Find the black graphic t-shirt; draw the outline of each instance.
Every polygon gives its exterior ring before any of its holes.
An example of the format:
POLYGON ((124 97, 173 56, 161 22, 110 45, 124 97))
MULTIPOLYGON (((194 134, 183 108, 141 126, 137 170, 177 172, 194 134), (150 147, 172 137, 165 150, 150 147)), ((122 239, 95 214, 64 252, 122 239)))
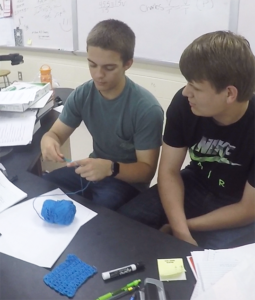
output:
POLYGON ((182 96, 182 89, 177 92, 167 110, 167 119, 163 138, 165 143, 170 146, 179 148, 182 147, 188 147, 191 159, 191 163, 187 168, 191 168, 208 189, 215 194, 225 194, 240 200, 242 196, 245 184, 247 180, 255 188, 255 157, 255 96, 249 101, 249 105, 243 117, 235 123, 227 126, 223 126, 217 125, 212 118, 195 116, 192 112, 187 97, 182 96))

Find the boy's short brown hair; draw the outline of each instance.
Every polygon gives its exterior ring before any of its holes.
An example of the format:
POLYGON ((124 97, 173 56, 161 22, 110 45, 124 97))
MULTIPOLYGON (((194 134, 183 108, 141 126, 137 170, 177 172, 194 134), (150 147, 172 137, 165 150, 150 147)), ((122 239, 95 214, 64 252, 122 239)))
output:
POLYGON ((128 25, 120 21, 112 19, 108 19, 100 22, 93 27, 89 34, 87 38, 87 50, 89 46, 99 47, 106 50, 111 50, 120 53, 122 59, 124 64, 129 60, 133 58, 134 53, 135 41, 135 34, 128 25))
POLYGON ((255 90, 255 59, 250 47, 249 42, 243 37, 228 31, 218 31, 205 34, 194 40, 184 51, 180 59, 180 63, 179 64, 181 72, 188 82, 196 81, 194 82, 208 81, 217 92, 220 92, 228 86, 232 85, 236 87, 238 91, 237 101, 245 101, 250 99, 255 90))

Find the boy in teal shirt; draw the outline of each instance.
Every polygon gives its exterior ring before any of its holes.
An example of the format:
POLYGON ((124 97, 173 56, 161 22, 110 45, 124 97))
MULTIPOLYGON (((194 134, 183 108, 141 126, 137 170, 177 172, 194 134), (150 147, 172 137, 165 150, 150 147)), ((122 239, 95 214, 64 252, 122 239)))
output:
POLYGON ((45 178, 72 191, 76 191, 81 189, 80 177, 84 187, 88 182, 92 182, 85 191, 84 196, 94 202, 112 209, 116 209, 133 197, 148 187, 155 173, 162 139, 163 111, 158 102, 152 94, 126 77, 124 72, 132 66, 135 41, 135 36, 132 30, 124 23, 116 20, 106 20, 99 23, 92 29, 87 38, 87 57, 92 80, 85 83, 72 92, 68 98, 62 113, 49 131, 42 137, 41 146, 43 159, 52 161, 63 162, 63 155, 60 151, 60 147, 78 126, 83 121, 91 134, 93 139, 93 151, 88 158, 66 164, 67 167, 56 170, 46 175, 45 178))

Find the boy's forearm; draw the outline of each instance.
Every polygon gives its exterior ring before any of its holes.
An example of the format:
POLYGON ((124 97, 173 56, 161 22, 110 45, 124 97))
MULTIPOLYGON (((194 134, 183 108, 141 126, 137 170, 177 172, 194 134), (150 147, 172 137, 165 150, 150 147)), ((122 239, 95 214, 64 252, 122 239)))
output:
POLYGON ((155 171, 149 164, 142 162, 138 162, 134 163, 128 163, 130 164, 119 163, 120 165, 120 171, 116 178, 129 183, 136 183, 140 182, 145 183, 150 183, 154 175, 155 171))
POLYGON ((159 192, 161 200, 163 206, 173 233, 176 236, 184 234, 189 234, 189 230, 187 224, 187 222, 184 210, 184 187, 180 172, 170 172, 167 174, 159 174, 158 183, 159 192))
POLYGON ((192 231, 205 231, 216 230, 241 227, 250 224, 255 221, 254 210, 248 210, 243 206, 241 202, 239 202, 234 204, 228 205, 201 216, 187 220, 188 227, 192 231))
POLYGON ((53 139, 61 145, 63 144, 60 140, 58 136, 53 132, 51 131, 49 131, 45 133, 42 138, 42 142, 48 138, 52 138, 53 139))

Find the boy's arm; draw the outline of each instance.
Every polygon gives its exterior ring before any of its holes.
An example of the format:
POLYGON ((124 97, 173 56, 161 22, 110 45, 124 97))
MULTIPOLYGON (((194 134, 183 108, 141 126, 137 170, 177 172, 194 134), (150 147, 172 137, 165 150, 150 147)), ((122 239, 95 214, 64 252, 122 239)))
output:
POLYGON ((181 177, 180 170, 186 155, 187 151, 187 147, 181 148, 175 148, 163 143, 158 176, 158 187, 161 200, 163 206, 169 222, 171 228, 174 236, 178 238, 193 244, 197 245, 196 241, 192 237, 189 230, 184 210, 184 188, 183 181, 181 177))
MULTIPOLYGON (((139 182, 146 183, 150 183, 154 175, 156 170, 159 153, 159 148, 153 149, 140 151, 136 151, 137 158, 137 162, 133 163, 119 163, 120 167, 119 172, 115 177, 116 178, 129 183, 134 183, 139 182)), ((111 168, 112 162, 111 160, 96 158, 88 158, 73 162, 66 165, 69 167, 80 166, 74 171, 78 174, 85 178, 89 181, 96 181, 101 180, 107 176, 111 176, 112 172, 111 168)))
POLYGON ((237 203, 225 206, 211 212, 202 216, 190 219, 187 222, 188 226, 190 230, 199 231, 205 231, 222 229, 239 227, 244 226, 250 224, 255 221, 255 188, 251 186, 247 181, 246 183, 244 192, 241 200, 237 203))
POLYGON ((116 178, 127 182, 145 182, 150 183, 150 182, 153 178, 156 171, 159 154, 160 148, 156 148, 158 149, 142 150, 136 151, 137 161, 137 162, 128 164, 120 163, 120 171, 116 178))
POLYGON ((49 131, 44 134, 41 141, 41 148, 43 159, 52 161, 61 162, 63 161, 64 155, 60 152, 60 147, 67 139, 72 133, 75 129, 65 125, 61 120, 57 119, 49 131))
POLYGON ((61 145, 65 144, 64 143, 73 132, 75 129, 76 128, 72 128, 66 125, 59 119, 57 119, 49 131, 44 134, 43 138, 46 137, 51 137, 61 145))

